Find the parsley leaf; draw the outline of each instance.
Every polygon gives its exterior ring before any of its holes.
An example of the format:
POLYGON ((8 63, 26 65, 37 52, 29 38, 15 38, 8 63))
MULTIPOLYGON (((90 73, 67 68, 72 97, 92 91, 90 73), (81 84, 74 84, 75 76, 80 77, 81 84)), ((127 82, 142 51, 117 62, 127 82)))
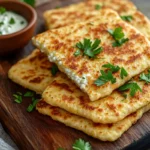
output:
POLYGON ((24 96, 25 97, 33 97, 34 96, 34 92, 30 91, 29 91, 25 93, 24 96))
POLYGON ((98 4, 96 4, 95 7, 96 10, 100 10, 102 6, 98 4))
POLYGON ((0 26, 1 26, 5 23, 2 22, 0 22, 0 26))
POLYGON ((89 57, 90 58, 95 58, 97 54, 98 54, 104 49, 101 47, 99 47, 99 45, 101 42, 101 40, 97 39, 92 43, 93 42, 89 39, 87 39, 85 38, 83 42, 84 43, 78 42, 76 45, 76 46, 78 49, 83 51, 83 55, 85 55, 89 57))
POLYGON ((33 96, 32 100, 32 104, 29 105, 27 109, 28 112, 32 112, 36 106, 36 104, 37 104, 39 100, 34 98, 33 96))
POLYGON ((104 85, 106 83, 110 81, 111 81, 112 84, 116 82, 116 78, 113 77, 112 72, 113 71, 108 70, 108 72, 103 72, 105 71, 101 70, 100 69, 101 75, 94 83, 95 84, 98 86, 104 85))
POLYGON ((149 71, 146 75, 145 73, 140 74, 140 80, 146 81, 146 83, 150 83, 150 73, 149 71))
POLYGON ((14 100, 15 102, 19 104, 22 103, 22 93, 18 92, 15 94, 13 94, 14 100))
POLYGON ((54 64, 51 69, 51 72, 53 76, 55 76, 59 70, 57 66, 57 65, 54 64))
POLYGON ((121 69, 121 73, 120 74, 122 80, 124 77, 128 76, 128 74, 126 70, 122 67, 121 69))
POLYGON ((79 56, 81 52, 80 51, 79 49, 75 51, 77 52, 74 53, 74 56, 79 56))
POLYGON ((21 0, 21 1, 26 3, 32 6, 33 8, 35 6, 36 0, 21 0))
POLYGON ((120 16, 122 20, 130 22, 134 19, 133 18, 131 15, 126 15, 128 16, 120 16))
POLYGON ((122 30, 122 27, 119 27, 114 30, 114 31, 110 29, 108 29, 108 32, 111 36, 112 34, 113 39, 114 37, 115 42, 112 43, 112 46, 115 47, 119 47, 120 46, 129 40, 128 38, 124 38, 125 35, 122 30))
POLYGON ((15 24, 15 22, 14 18, 11 17, 10 21, 9 19, 9 24, 15 24))
POLYGON ((3 7, 0 7, 0 14, 4 14, 6 11, 7 10, 3 7))
POLYGON ((109 63, 108 64, 104 64, 102 67, 110 69, 112 72, 112 73, 116 72, 120 70, 120 67, 119 66, 115 66, 109 63))
POLYGON ((23 21, 21 21, 20 24, 22 25, 26 22, 23 21))
POLYGON ((125 84, 119 88, 119 91, 123 91, 130 90, 130 96, 132 96, 133 97, 137 91, 143 92, 142 91, 142 90, 139 85, 135 82, 130 82, 125 84))
POLYGON ((72 148, 74 149, 72 150, 91 150, 91 146, 89 142, 85 142, 83 139, 79 139, 74 142, 76 143, 74 143, 72 148))
POLYGON ((2 35, 2 32, 0 30, 0 35, 2 35))

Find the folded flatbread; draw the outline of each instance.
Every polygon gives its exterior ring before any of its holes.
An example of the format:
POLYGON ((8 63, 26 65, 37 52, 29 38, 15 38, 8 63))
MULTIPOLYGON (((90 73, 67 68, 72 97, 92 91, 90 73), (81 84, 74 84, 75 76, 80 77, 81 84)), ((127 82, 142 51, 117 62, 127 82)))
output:
POLYGON ((54 77, 51 73, 51 68, 53 65, 53 63, 50 63, 45 55, 38 50, 36 48, 28 57, 21 60, 11 67, 11 68, 8 73, 8 75, 10 79, 18 84, 23 86, 24 87, 34 91, 39 94, 43 94, 42 93, 47 86, 51 83, 54 78, 54 77))
POLYGON ((124 119, 114 124, 102 124, 94 123, 91 121, 87 119, 72 114, 57 107, 52 107, 54 106, 49 105, 44 101, 43 100, 38 103, 36 108, 39 112, 40 113, 50 116, 53 119, 62 123, 63 123, 68 126, 79 130, 93 137, 103 141, 113 141, 117 140, 120 136, 134 124, 135 124, 137 120, 141 118, 144 113, 150 109, 150 104, 140 109, 136 112, 128 116, 124 119))
POLYGON ((121 120, 130 114, 136 111, 142 107, 143 107, 149 103, 150 103, 150 84, 146 84, 146 82, 144 81, 139 81, 139 76, 134 77, 132 81, 136 83, 141 87, 142 91, 143 92, 136 92, 135 96, 133 97, 130 96, 130 91, 125 92, 124 94, 126 94, 126 98, 124 97, 122 93, 116 90, 110 95, 106 97, 93 102, 91 102, 86 94, 85 94, 73 83, 63 74, 59 73, 59 74, 53 81, 46 89, 43 93, 42 96, 45 102, 53 106, 55 106, 63 109, 73 114, 75 114, 83 117, 93 121, 93 122, 106 124, 109 123, 113 123, 117 122, 121 120))
POLYGON ((100 11, 99 18, 101 19, 96 19, 91 23, 80 23, 64 27, 57 29, 50 30, 38 35, 33 38, 33 43, 42 51, 47 54, 50 61, 56 63, 59 69, 63 72, 83 91, 88 95, 91 101, 97 100, 112 93, 112 91, 119 87, 136 75, 143 71, 150 66, 150 44, 147 38, 146 38, 138 31, 133 27, 121 20, 119 15, 114 11, 110 9, 104 9, 100 11), (107 82, 107 83, 101 86, 94 85, 95 80, 97 80, 101 74, 99 70, 103 70, 103 65, 109 63, 125 68, 129 75, 121 80, 119 71, 112 75, 116 78, 116 83, 107 82), (77 56, 74 55, 77 50, 76 44, 80 42, 83 43, 85 38, 89 39, 93 42, 97 39, 102 40, 99 46, 103 46, 103 51, 99 54, 98 54, 96 59, 91 59, 86 56, 81 55, 77 56), (112 44, 114 40, 107 30, 110 29, 114 30, 118 27, 122 28, 126 38, 130 39, 119 47, 113 47, 112 44))
POLYGON ((149 19, 140 12, 133 3, 127 0, 87 0, 87 1, 76 4, 73 4, 63 8, 49 10, 45 11, 44 16, 45 21, 48 29, 52 29, 61 27, 69 25, 75 23, 87 20, 91 20, 94 17, 99 15, 99 11, 103 8, 110 8, 118 12, 120 16, 131 16, 132 18, 133 19, 127 20, 127 22, 135 27, 142 33, 150 39, 150 23, 149 19))

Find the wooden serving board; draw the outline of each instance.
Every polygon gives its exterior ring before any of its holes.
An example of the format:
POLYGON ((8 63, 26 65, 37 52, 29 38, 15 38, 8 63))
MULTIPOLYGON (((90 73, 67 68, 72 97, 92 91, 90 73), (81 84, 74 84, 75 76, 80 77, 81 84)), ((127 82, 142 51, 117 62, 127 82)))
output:
MULTIPOLYGON (((25 93, 27 90, 16 84, 10 81, 7 76, 7 73, 9 69, 15 62, 29 54, 34 48, 30 42, 25 48, 20 50, 17 54, 4 58, 0 58, 0 121, 3 125, 5 129, 9 134, 17 145, 20 150, 57 150, 58 147, 62 147, 68 150, 72 150, 72 145, 76 139, 81 138, 85 140, 90 142, 93 150, 106 150, 129 149, 134 149, 138 150, 150 146, 150 112, 146 113, 136 124, 125 133, 123 135, 120 139, 113 143, 109 142, 102 142, 98 140, 88 136, 81 132, 66 126, 58 122, 54 121, 49 117, 41 115, 36 111, 29 113, 26 110, 27 106, 31 103, 31 99, 24 99, 22 104, 18 104, 14 103, 12 95, 17 92, 25 93)), ((38 18, 38 24, 36 29, 36 33, 40 33, 40 32, 44 31, 44 22, 42 16, 43 11, 47 9, 54 8, 57 6, 63 6, 71 3, 75 3, 80 0, 54 0, 37 8, 38 18)))

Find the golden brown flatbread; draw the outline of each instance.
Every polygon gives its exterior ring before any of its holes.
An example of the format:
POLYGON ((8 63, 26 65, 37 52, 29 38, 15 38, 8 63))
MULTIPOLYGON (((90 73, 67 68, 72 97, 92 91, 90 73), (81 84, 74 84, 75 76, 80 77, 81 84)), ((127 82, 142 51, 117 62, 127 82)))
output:
POLYGON ((133 18, 125 21, 134 26, 150 40, 150 22, 148 18, 138 10, 134 4, 130 1, 126 0, 86 0, 85 2, 77 3, 78 4, 73 4, 63 8, 48 10, 44 12, 44 18, 48 29, 52 29, 61 27, 73 24, 78 22, 90 20, 94 17, 99 15, 99 11, 103 8, 110 8, 116 11, 117 11, 120 16, 130 16, 133 18))
POLYGON ((78 87, 88 95, 91 101, 95 101, 112 93, 112 91, 116 89, 122 85, 136 75, 143 71, 150 66, 150 58, 149 60, 150 52, 150 44, 148 40, 138 31, 133 27, 121 20, 119 15, 115 11, 108 9, 102 9, 98 17, 101 19, 96 19, 91 23, 80 23, 64 27, 57 29, 50 30, 38 35, 33 38, 33 43, 42 51, 47 54, 50 61, 56 63, 60 70, 66 74, 78 87), (120 72, 113 73, 113 75, 116 79, 116 83, 108 82, 99 87, 93 83, 101 76, 100 70, 105 69, 101 66, 108 63, 113 64, 113 65, 125 68, 128 73, 128 76, 121 79, 120 76, 120 72), (103 51, 98 54, 95 59, 91 59, 86 56, 80 55, 75 57, 75 54, 78 49, 75 45, 80 42, 83 43, 85 38, 91 40, 93 44, 96 39, 98 39, 102 42, 98 45, 103 47, 103 51), (119 27, 122 28, 126 38, 130 39, 119 47, 112 46, 114 39, 108 32, 109 28, 110 29, 114 30, 119 27))
POLYGON ((23 86, 24 87, 34 91, 39 94, 43 94, 42 93, 48 85, 49 84, 51 83, 54 78, 54 77, 51 73, 51 68, 53 65, 53 63, 50 63, 47 58, 44 54, 39 51, 41 50, 35 49, 30 55, 16 63, 16 64, 12 66, 8 73, 8 77, 13 81, 18 84, 23 86))
POLYGON ((103 141, 114 141, 116 140, 126 131, 134 124, 138 121, 137 120, 141 118, 144 113, 150 109, 150 104, 140 109, 136 112, 128 116, 124 119, 114 124, 102 124, 94 123, 91 121, 87 119, 72 114, 57 107, 52 107, 54 106, 48 105, 45 101, 41 100, 37 105, 36 109, 41 113, 44 115, 48 115, 49 116, 53 119, 62 123, 63 123, 68 126, 84 132, 85 133, 93 137, 103 141))

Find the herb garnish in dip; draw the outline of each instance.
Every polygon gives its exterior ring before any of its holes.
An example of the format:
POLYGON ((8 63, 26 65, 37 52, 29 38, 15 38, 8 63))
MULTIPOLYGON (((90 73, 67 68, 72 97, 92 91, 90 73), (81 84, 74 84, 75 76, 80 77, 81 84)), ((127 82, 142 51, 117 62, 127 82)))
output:
POLYGON ((7 11, 4 7, 0 7, 0 35, 5 35, 13 33, 21 30, 27 26, 28 24, 27 20, 22 16, 11 11, 7 11))

